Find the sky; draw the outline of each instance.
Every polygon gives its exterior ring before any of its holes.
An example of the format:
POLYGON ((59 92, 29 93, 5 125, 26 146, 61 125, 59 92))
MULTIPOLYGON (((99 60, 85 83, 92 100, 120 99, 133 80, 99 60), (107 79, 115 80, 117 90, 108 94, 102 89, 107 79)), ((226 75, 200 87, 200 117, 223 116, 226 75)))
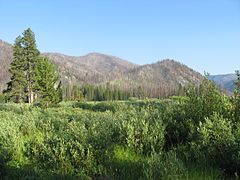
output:
POLYGON ((68 55, 79 56, 94 52, 98 52, 113 55, 140 65, 153 63, 160 60, 167 59, 173 59, 180 62, 201 73, 208 72, 211 74, 219 74, 234 73, 235 70, 240 69, 240 0, 0 0, 0 39, 10 43, 14 43, 15 38, 22 33, 25 29, 30 28, 34 31, 36 38, 38 49, 42 52, 56 52, 68 55))

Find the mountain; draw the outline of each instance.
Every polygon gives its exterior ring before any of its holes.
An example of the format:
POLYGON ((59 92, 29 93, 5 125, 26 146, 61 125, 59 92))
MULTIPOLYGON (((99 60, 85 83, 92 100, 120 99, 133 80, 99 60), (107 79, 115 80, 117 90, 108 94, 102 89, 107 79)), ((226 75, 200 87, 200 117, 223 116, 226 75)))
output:
POLYGON ((125 73, 121 78, 113 80, 110 84, 114 84, 120 88, 123 87, 127 88, 128 87, 134 88, 136 90, 139 88, 145 89, 148 93, 149 96, 158 97, 168 96, 175 94, 181 83, 181 86, 187 86, 191 83, 197 85, 203 80, 203 76, 201 74, 182 64, 173 60, 164 60, 152 64, 142 65, 144 66, 139 66, 125 73))
MULTIPOLYGON (((69 56, 57 53, 42 53, 43 56, 48 56, 54 64, 58 66, 63 84, 97 84, 104 81, 109 81, 123 73, 129 70, 138 66, 138 65, 119 58, 114 56, 97 53, 91 53, 84 56, 69 56)), ((0 40, 0 61, 1 65, 0 72, 0 92, 6 87, 6 83, 10 80, 10 73, 8 72, 9 66, 12 60, 13 55, 12 45, 4 41, 0 40)))
POLYGON ((0 72, 0 93, 6 85, 5 85, 10 79, 10 74, 8 70, 11 62, 12 60, 12 55, 13 53, 11 44, 5 42, 1 40, 0 41, 0 67, 1 65, 0 72))
MULTIPOLYGON (((197 85, 203 78, 203 76, 185 65, 172 60, 165 60, 154 63, 141 66, 135 64, 117 57, 99 53, 91 53, 84 56, 69 56, 57 53, 42 53, 42 55, 47 56, 58 66, 63 85, 77 85, 88 84, 106 86, 111 85, 111 87, 126 90, 143 91, 147 92, 149 96, 156 97, 160 97, 172 95, 176 92, 180 85, 182 86, 186 86, 190 83, 197 85)), ((12 58, 12 46, 4 41, 0 41, 0 62, 2 67, 0 73, 0 92, 6 87, 6 83, 10 80, 10 75, 8 71, 12 58)))
POLYGON ((42 53, 42 55, 48 56, 52 60, 58 65, 62 66, 63 65, 67 66, 68 67, 78 69, 76 70, 80 72, 95 73, 103 73, 120 72, 128 70, 138 66, 138 65, 132 63, 119 58, 114 56, 98 53, 90 53, 84 56, 69 56, 61 54, 55 53, 42 53))
POLYGON ((47 56, 59 67, 62 79, 65 82, 71 82, 71 84, 84 84, 88 83, 91 84, 95 84, 100 83, 104 81, 109 81, 121 74, 125 72, 138 66, 138 65, 132 63, 114 56, 98 53, 90 53, 84 56, 69 56, 57 53, 42 53, 42 55, 47 56))
POLYGON ((237 80, 237 76, 234 74, 225 74, 221 75, 210 75, 209 78, 210 79, 216 82, 216 84, 217 84, 221 87, 226 89, 232 92, 234 91, 235 86, 234 82, 237 80))

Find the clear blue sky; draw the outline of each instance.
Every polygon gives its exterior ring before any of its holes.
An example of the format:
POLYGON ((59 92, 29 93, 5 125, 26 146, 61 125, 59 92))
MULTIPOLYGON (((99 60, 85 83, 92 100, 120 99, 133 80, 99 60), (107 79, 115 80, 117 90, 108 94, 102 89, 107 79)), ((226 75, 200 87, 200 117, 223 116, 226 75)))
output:
POLYGON ((113 55, 140 64, 152 63, 167 58, 177 60, 202 73, 205 70, 211 74, 233 73, 235 69, 240 69, 240 0, 0 0, 0 39, 12 43, 16 37, 29 27, 35 32, 38 47, 41 52, 57 52, 65 54, 78 56, 93 52, 99 52, 113 55))

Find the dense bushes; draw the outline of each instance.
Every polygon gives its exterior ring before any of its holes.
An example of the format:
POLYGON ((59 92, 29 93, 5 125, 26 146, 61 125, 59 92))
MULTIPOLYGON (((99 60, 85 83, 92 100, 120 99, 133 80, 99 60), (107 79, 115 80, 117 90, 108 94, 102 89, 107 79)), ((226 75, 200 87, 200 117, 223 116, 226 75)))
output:
POLYGON ((109 111, 115 112, 116 111, 116 107, 112 104, 106 103, 98 103, 94 104, 86 103, 77 102, 73 104, 73 108, 74 107, 85 109, 94 111, 98 111, 102 112, 109 111))
POLYGON ((117 114, 116 115, 120 119, 116 121, 119 123, 120 130, 121 142, 125 144, 134 151, 141 154, 148 154, 148 155, 154 152, 161 152, 164 142, 164 129, 165 129, 161 118, 158 113, 159 112, 155 109, 148 108, 137 111, 134 109, 129 109, 129 110, 125 115, 117 114))
POLYGON ((183 163, 179 158, 178 160, 176 153, 172 151, 169 152, 160 154, 158 154, 154 153, 149 159, 145 165, 145 167, 143 170, 144 176, 145 178, 144 179, 152 180, 161 179, 178 179, 183 178, 183 176, 186 172, 186 170, 183 163))
MULTIPOLYGON (((143 109, 140 113, 133 108, 129 112, 125 113, 120 111, 115 113, 108 111, 104 113, 94 112, 85 112, 81 110, 73 108, 54 108, 42 110, 37 108, 25 108, 21 114, 11 113, 10 108, 13 104, 5 104, 5 108, 0 110, 0 125, 1 129, 0 136, 1 166, 6 168, 11 167, 22 168, 29 165, 38 172, 45 171, 50 174, 71 175, 79 177, 87 177, 85 176, 95 177, 100 174, 103 175, 112 174, 108 171, 109 162, 115 163, 110 159, 114 159, 114 150, 117 145, 131 149, 136 155, 145 154, 152 152, 156 150, 160 152, 163 146, 164 128, 158 116, 153 110, 143 109)), ((2 167, 1 171, 2 177, 8 173, 2 167)), ((112 173, 116 178, 120 174, 112 173)), ((21 105, 15 106, 21 109, 21 105)))
POLYGON ((154 100, 123 102, 88 103, 72 102, 66 102, 59 104, 56 108, 42 109, 36 106, 9 104, 0 104, 0 175, 1 179, 30 178, 38 177, 45 179, 52 177, 68 179, 110 178, 117 179, 187 179, 191 178, 214 179, 237 176, 240 174, 240 124, 235 117, 235 108, 236 100, 227 97, 218 92, 210 82, 204 82, 205 84, 199 88, 193 88, 188 93, 188 97, 163 100, 154 100))
POLYGON ((5 101, 5 95, 1 93, 0 94, 0 103, 4 103, 5 101))
POLYGON ((221 168, 229 173, 234 173, 240 171, 240 147, 238 142, 237 141, 238 136, 235 136, 235 129, 232 122, 216 113, 206 119, 205 123, 200 123, 198 130, 198 138, 197 145, 199 149, 200 147, 200 151, 206 155, 208 160, 211 160, 212 164, 221 168))

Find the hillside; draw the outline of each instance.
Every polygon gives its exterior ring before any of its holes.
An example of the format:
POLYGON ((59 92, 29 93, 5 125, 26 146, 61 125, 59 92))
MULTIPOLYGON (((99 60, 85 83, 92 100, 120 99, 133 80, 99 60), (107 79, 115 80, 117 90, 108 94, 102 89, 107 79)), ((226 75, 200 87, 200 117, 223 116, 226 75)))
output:
POLYGON ((47 56, 59 67, 62 79, 65 83, 78 84, 86 84, 84 83, 96 84, 111 80, 124 72, 134 68, 138 66, 138 65, 132 63, 114 56, 97 53, 90 53, 84 56, 69 56, 57 53, 41 53, 46 56, 47 56))
MULTIPOLYGON (((178 62, 171 60, 164 60, 153 64, 149 64, 141 66, 132 63, 114 56, 97 53, 91 53, 84 56, 69 56, 57 53, 42 53, 42 55, 50 57, 51 61, 56 64, 59 68, 61 79, 64 85, 69 85, 67 84, 76 85, 89 84, 106 86, 106 84, 110 84, 114 88, 125 90, 143 91, 147 92, 150 97, 159 97, 168 96, 174 94, 180 86, 178 85, 186 86, 190 83, 197 84, 204 78, 201 74, 178 62)), ((0 88, 1 92, 5 88, 10 76, 8 72, 9 66, 12 59, 12 46, 6 42, 0 41, 0 62, 2 67, 0 73, 1 77, 0 82, 0 88)))
POLYGON ((210 79, 214 81, 220 86, 232 92, 233 92, 235 87, 234 83, 237 79, 236 75, 234 74, 225 74, 223 75, 210 75, 209 78, 210 79))
POLYGON ((128 88, 129 87, 137 89, 141 88, 146 90, 150 96, 157 97, 169 96, 175 93, 179 87, 180 83, 183 86, 188 86, 190 82, 195 85, 199 84, 203 77, 201 74, 182 64, 173 60, 164 60, 156 63, 140 66, 129 71, 125 75, 119 79, 112 81, 111 83, 116 85, 116 86, 128 88))
MULTIPOLYGON (((113 56, 97 53, 91 53, 84 56, 79 56, 77 57, 73 56, 69 56, 57 53, 42 53, 42 55, 47 56, 59 67, 61 78, 64 84, 83 84, 87 83, 92 84, 97 84, 102 82, 109 81, 117 77, 125 72, 133 68, 139 66, 132 63, 113 56)), ((0 74, 0 92, 6 87, 6 83, 10 80, 10 73, 8 72, 9 66, 12 60, 12 45, 1 40, 0 41, 0 61, 1 65, 0 74)))
POLYGON ((0 71, 0 91, 2 91, 5 86, 5 85, 10 79, 10 73, 8 72, 9 66, 11 62, 12 58, 12 52, 13 54, 12 47, 9 43, 3 42, 5 41, 0 40, 0 62, 1 66, 0 71))

